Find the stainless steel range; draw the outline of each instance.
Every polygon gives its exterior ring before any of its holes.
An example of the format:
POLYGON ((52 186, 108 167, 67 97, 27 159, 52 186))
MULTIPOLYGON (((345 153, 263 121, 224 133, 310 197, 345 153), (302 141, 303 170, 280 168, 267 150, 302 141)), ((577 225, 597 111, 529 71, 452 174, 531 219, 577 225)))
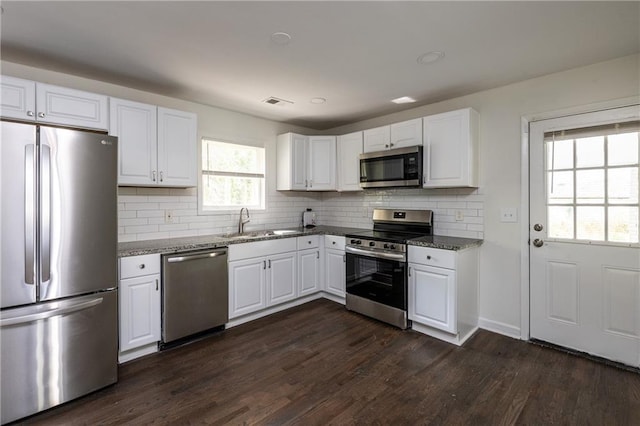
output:
POLYGON ((346 235, 346 305, 348 309, 405 329, 409 326, 407 315, 407 240, 433 234, 433 212, 429 210, 409 210, 375 209, 373 213, 374 230, 360 232, 346 235))

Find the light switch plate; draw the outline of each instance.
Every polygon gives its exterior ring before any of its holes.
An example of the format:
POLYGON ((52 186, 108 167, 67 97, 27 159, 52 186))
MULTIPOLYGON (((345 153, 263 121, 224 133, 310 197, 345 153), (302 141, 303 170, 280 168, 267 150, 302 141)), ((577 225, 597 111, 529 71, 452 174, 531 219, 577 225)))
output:
POLYGON ((500 220, 501 222, 510 223, 516 222, 518 221, 517 212, 517 208, 502 208, 500 211, 500 220))

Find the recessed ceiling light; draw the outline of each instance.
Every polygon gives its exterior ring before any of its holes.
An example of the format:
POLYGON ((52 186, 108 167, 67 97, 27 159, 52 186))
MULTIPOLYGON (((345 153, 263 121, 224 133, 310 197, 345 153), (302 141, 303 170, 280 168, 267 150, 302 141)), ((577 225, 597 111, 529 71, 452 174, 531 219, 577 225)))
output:
POLYGON ((273 43, 279 45, 288 45, 292 38, 288 33, 284 32, 276 32, 272 34, 271 34, 270 38, 273 43))
POLYGON ((326 99, 321 97, 313 97, 315 98, 311 98, 310 101, 313 104, 322 104, 326 102, 326 99))
POLYGON ((445 54, 444 52, 440 51, 431 51, 420 55, 417 59, 417 63, 423 65, 432 64, 444 58, 445 54))
POLYGON ((412 103, 416 102, 416 100, 410 97, 406 96, 402 97, 400 97, 392 100, 391 102, 398 104, 412 103))

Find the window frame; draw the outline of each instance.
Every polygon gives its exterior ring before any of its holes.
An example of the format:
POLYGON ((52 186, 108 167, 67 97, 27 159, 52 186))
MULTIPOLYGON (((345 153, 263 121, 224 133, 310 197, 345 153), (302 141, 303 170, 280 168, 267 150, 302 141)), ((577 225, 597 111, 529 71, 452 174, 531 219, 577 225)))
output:
POLYGON ((198 206, 198 215, 223 215, 231 213, 237 213, 241 207, 247 207, 253 211, 266 211, 267 207, 267 155, 265 145, 259 142, 251 142, 235 140, 230 140, 222 138, 203 136, 200 141, 199 148, 198 175, 197 200, 198 206), (236 177, 245 177, 262 178, 261 192, 262 206, 248 205, 250 206, 222 206, 219 208, 204 206, 204 175, 236 177), (203 169, 204 146, 206 141, 235 145, 262 150, 262 159, 264 163, 264 174, 254 173, 232 172, 213 172, 203 169))

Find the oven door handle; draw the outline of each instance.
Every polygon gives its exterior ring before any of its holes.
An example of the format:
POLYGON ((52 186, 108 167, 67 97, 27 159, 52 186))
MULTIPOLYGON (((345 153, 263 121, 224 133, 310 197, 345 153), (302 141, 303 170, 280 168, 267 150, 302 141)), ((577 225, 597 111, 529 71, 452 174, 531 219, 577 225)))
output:
POLYGON ((406 261, 406 255, 404 254, 375 251, 346 246, 345 249, 346 253, 365 256, 366 257, 378 258, 383 259, 393 260, 406 261))

